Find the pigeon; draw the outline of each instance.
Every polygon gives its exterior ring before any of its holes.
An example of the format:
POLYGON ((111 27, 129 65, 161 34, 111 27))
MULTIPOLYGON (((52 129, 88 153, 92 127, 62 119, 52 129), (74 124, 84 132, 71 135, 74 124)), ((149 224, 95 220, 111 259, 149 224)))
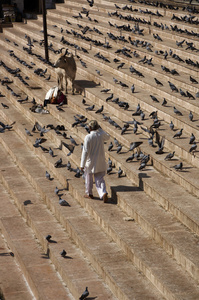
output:
POLYGON ((193 133, 192 134, 190 138, 189 144, 193 144, 195 140, 195 137, 193 133))
POLYGON ((108 148, 108 151, 111 151, 113 147, 113 143, 111 141, 108 148))
POLYGON ((167 102, 165 98, 164 97, 162 104, 162 106, 166 106, 167 102))
POLYGON ((145 168, 146 164, 144 161, 143 164, 142 162, 138 170, 141 170, 145 168))
POLYGON ((118 65, 117 68, 118 70, 124 66, 125 64, 126 63, 122 63, 118 65))
POLYGON ((69 160, 67 164, 66 163, 67 170, 71 170, 71 164, 69 160))
POLYGON ((153 101, 158 103, 159 101, 155 96, 151 95, 150 96, 153 101))
POLYGON ((143 142, 141 141, 137 141, 139 142, 133 142, 130 144, 130 148, 129 151, 132 151, 136 148, 140 146, 143 142))
POLYGON ((190 81, 195 84, 198 84, 198 81, 191 76, 190 77, 190 81))
POLYGON ((135 87, 134 83, 131 87, 131 92, 134 93, 135 91, 135 87))
POLYGON ((117 153, 119 154, 120 153, 122 149, 122 145, 120 143, 117 148, 117 153))
POLYGON ((177 132, 173 137, 174 138, 178 137, 179 139, 181 137, 183 129, 179 129, 181 130, 177 132))
POLYGON ((154 78, 155 81, 157 85, 162 86, 164 85, 156 78, 154 78))
POLYGON ((62 257, 66 257, 67 252, 64 250, 63 249, 61 253, 60 253, 62 257))
POLYGON ((70 204, 65 200, 60 197, 62 196, 59 196, 59 202, 60 206, 70 206, 70 204))
POLYGON ((177 109, 176 108, 174 105, 173 109, 174 107, 174 113, 178 115, 182 116, 182 113, 177 109))
POLYGON ((172 121, 171 121, 169 125, 171 130, 174 130, 174 125, 172 121))
POLYGON ((94 113, 98 114, 96 113, 101 113, 103 110, 104 106, 102 104, 101 108, 100 108, 94 113))
POLYGON ((189 150, 189 153, 194 152, 196 150, 197 146, 198 145, 194 143, 189 150))
POLYGON ((114 139, 114 144, 117 146, 119 146, 119 142, 115 137, 114 139))
POLYGON ((123 172, 123 171, 119 166, 118 174, 118 178, 120 178, 123 172))
POLYGON ((61 167, 62 163, 62 158, 59 159, 59 160, 55 162, 55 165, 54 163, 55 168, 57 168, 61 167))
POLYGON ((193 114, 190 110, 189 116, 189 120, 192 121, 193 121, 193 114))
POLYGON ((51 235, 47 235, 46 238, 47 241, 49 242, 52 236, 51 235))
POLYGON ((51 148, 50 146, 49 148, 49 154, 53 157, 54 157, 54 153, 52 149, 51 148))
POLYGON ((50 174, 46 171, 46 175, 45 175, 48 180, 51 180, 50 174))
POLYGON ((0 104, 2 105, 4 109, 9 109, 9 106, 3 103, 0 104))
POLYGON ((70 134, 70 139, 71 143, 75 145, 76 147, 78 145, 74 139, 74 137, 73 139, 71 135, 70 134))
POLYGON ((158 132, 157 131, 155 132, 156 140, 157 145, 158 143, 159 149, 154 153, 159 154, 163 154, 164 145, 165 139, 165 137, 162 137, 162 139, 160 139, 160 136, 158 132))
POLYGON ((100 92, 106 93, 110 91, 110 89, 102 89, 100 92))
POLYGON ((134 158, 134 153, 126 159, 126 162, 131 162, 134 158))
MULTIPOLYGON (((87 298, 89 295, 88 287, 87 286, 84 292, 83 292, 79 299, 79 300, 83 300, 87 298)), ((87 1, 88 1, 89 0, 87 0, 87 1)))
POLYGON ((25 128, 25 131, 27 135, 32 136, 33 136, 29 130, 25 128))
POLYGON ((109 175, 110 174, 112 170, 112 166, 109 166, 107 169, 107 174, 109 175))
POLYGON ((113 93, 108 97, 106 98, 106 102, 108 102, 108 101, 113 99, 113 93))
POLYGON ((172 153, 170 153, 167 155, 166 156, 164 159, 165 160, 170 160, 174 157, 175 151, 172 153))
POLYGON ((183 166, 183 163, 181 161, 180 163, 172 167, 175 168, 176 171, 181 170, 182 170, 183 166))
POLYGON ((59 192, 59 190, 56 186, 54 191, 57 196, 59 192))
POLYGON ((94 109, 95 105, 94 105, 87 107, 86 110, 91 111, 94 109))

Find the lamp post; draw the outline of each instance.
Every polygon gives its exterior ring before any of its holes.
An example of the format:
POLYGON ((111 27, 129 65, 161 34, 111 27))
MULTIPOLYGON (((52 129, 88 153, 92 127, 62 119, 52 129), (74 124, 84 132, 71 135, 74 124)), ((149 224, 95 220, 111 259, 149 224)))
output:
POLYGON ((45 58, 47 62, 49 61, 48 48, 48 44, 47 29, 46 13, 46 5, 45 0, 42 0, 42 7, 43 19, 43 23, 44 39, 45 54, 45 58))

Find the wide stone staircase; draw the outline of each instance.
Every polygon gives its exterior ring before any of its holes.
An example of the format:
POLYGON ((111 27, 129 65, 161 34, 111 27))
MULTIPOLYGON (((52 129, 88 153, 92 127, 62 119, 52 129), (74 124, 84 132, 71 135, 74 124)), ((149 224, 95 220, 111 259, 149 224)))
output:
POLYGON ((44 52, 42 16, 38 15, 37 20, 28 20, 27 24, 14 23, 12 28, 5 28, 0 35, 0 126, 1 157, 0 170, 0 299, 59 299, 79 299, 87 286, 89 293, 87 299, 152 300, 199 300, 199 158, 197 147, 199 136, 199 85, 198 80, 199 60, 199 29, 198 25, 199 5, 194 1, 175 2, 126 1, 89 1, 82 0, 72 1, 66 0, 47 12, 49 55, 49 62, 45 61, 44 52), (94 200, 84 198, 84 177, 78 171, 81 155, 81 146, 87 131, 85 126, 91 119, 96 119, 102 128, 110 134, 110 140, 105 145, 106 160, 112 161, 112 171, 105 177, 109 199, 108 204, 100 200, 94 188, 94 200), (42 104, 49 89, 57 85, 54 64, 61 52, 67 49, 74 54, 77 65, 77 73, 75 83, 75 95, 68 88, 67 103, 60 107, 49 103, 46 108, 49 113, 41 113, 32 111, 33 103, 42 104), (71 144, 70 135, 77 143, 72 154, 66 146, 71 144), (61 198, 67 201, 67 206, 59 205, 59 196, 54 192, 57 187, 61 198), (141 169, 141 160, 144 155, 149 155, 149 162, 141 169), (195 150, 191 151, 190 136, 195 135, 195 150), (138 149, 130 150, 133 142, 143 142, 138 149), (164 141, 164 147, 158 151, 158 139, 164 141), (183 134, 177 139, 173 136, 182 128, 183 134), (118 154, 115 139, 123 147, 118 154), (168 154, 175 152, 171 160, 164 159, 168 154), (55 166, 60 157, 63 161, 60 167, 55 166), (113 145, 112 151, 107 151, 111 141, 113 145), (180 171, 174 167, 182 162, 180 171), (53 149, 54 155, 49 155, 49 149, 53 149), (46 172, 50 173, 50 180, 46 178, 46 172), (103 106, 102 113, 95 112, 103 106), (118 177, 119 168, 124 172, 118 177), (80 121, 87 117, 86 124, 80 121), (181 114, 174 112, 174 106, 181 114), (128 124, 123 134, 122 128, 128 124), (169 127, 172 121, 174 130, 169 127), (112 100, 106 99, 112 94, 112 100), (191 111, 193 118, 188 117, 191 111))

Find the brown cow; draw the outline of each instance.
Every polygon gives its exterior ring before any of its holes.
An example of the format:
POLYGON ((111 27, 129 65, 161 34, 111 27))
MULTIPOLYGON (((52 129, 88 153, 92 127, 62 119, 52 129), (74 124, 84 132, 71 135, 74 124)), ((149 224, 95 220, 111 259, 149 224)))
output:
POLYGON ((65 74, 65 90, 67 94, 67 86, 68 84, 67 79, 69 79, 72 83, 72 92, 74 95, 74 82, 76 74, 76 63, 72 53, 70 54, 68 54, 67 49, 65 54, 61 54, 60 56, 55 63, 54 66, 56 69, 58 85, 59 88, 63 89, 63 78, 65 74))

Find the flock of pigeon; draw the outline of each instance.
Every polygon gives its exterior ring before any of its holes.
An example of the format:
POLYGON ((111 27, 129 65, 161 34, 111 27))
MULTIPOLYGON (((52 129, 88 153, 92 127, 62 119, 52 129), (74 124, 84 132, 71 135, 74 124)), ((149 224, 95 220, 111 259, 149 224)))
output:
MULTIPOLYGON (((163 56, 166 61, 170 57, 176 59, 181 63, 184 63, 199 68, 199 63, 189 59, 184 60, 170 49, 169 51, 155 50, 152 44, 149 40, 139 39, 132 39, 130 35, 127 40, 123 32, 129 32, 135 35, 145 36, 144 29, 139 27, 139 24, 152 25, 159 28, 163 31, 174 31, 189 36, 197 36, 197 32, 182 30, 176 26, 155 22, 151 23, 150 19, 134 17, 132 13, 134 12, 148 16, 149 15, 156 16, 161 20, 164 16, 158 11, 158 7, 162 7, 177 11, 179 8, 175 6, 162 3, 153 3, 146 1, 139 1, 129 0, 130 3, 136 3, 145 4, 157 7, 157 12, 148 9, 134 8, 130 5, 119 6, 115 4, 116 11, 108 12, 109 19, 108 23, 110 27, 119 31, 120 35, 118 36, 110 30, 105 38, 105 41, 93 39, 87 33, 96 33, 99 37, 104 35, 99 29, 94 26, 76 24, 81 32, 66 29, 66 36, 73 36, 78 39, 82 39, 96 46, 108 49, 113 49, 108 39, 122 42, 127 45, 115 51, 116 56, 112 61, 117 65, 116 70, 122 70, 126 67, 126 63, 121 60, 123 56, 129 58, 129 60, 133 57, 138 59, 137 66, 141 64, 154 67, 153 57, 145 55, 142 59, 139 51, 128 48, 128 44, 137 48, 145 48, 148 52, 163 56), (120 25, 113 23, 116 18, 128 21, 128 25, 120 25), (129 16, 126 12, 130 12, 129 16), (134 26, 130 25, 134 22, 134 26)), ((105 121, 117 129, 121 130, 121 136, 132 128, 134 135, 138 134, 139 127, 143 133, 149 135, 148 142, 150 146, 155 148, 157 143, 158 149, 154 152, 157 154, 163 154, 165 137, 160 138, 158 130, 162 125, 162 121, 158 118, 158 111, 151 112, 149 116, 153 121, 149 128, 142 125, 146 118, 146 114, 139 104, 136 110, 132 115, 141 117, 141 123, 134 119, 126 122, 121 126, 110 117, 103 113, 104 107, 103 105, 94 112, 97 114, 102 114, 105 121)), ((182 10, 187 10, 189 14, 184 17, 179 17, 174 14, 170 19, 191 24, 198 24, 198 19, 189 13, 199 13, 195 8, 187 7, 183 7, 182 10)), ((130 106, 129 102, 121 100, 112 93, 110 89, 104 89, 100 91, 104 94, 110 92, 110 96, 106 97, 105 101, 114 103, 124 110, 129 110, 130 106)), ((24 51, 31 55, 35 55, 40 60, 52 66, 52 63, 48 62, 40 55, 35 54, 33 50, 34 43, 38 43, 42 46, 43 40, 37 41, 25 35, 28 47, 23 47, 24 51)), ((184 91, 169 80, 168 82, 171 92, 179 93, 182 97, 190 100, 194 100, 199 97, 199 92, 194 95, 188 91, 184 91)), ((20 79, 23 84, 28 86, 28 75, 24 79, 19 68, 13 69, 9 68, 3 61, 0 61, 0 66, 4 67, 9 73, 20 79)), ((149 155, 144 155, 138 146, 138 154, 134 153, 126 160, 131 162, 134 158, 140 159, 141 163, 139 170, 143 170, 147 163, 149 155)), ((78 15, 74 15, 73 18, 78 19, 86 19, 92 24, 98 24, 100 20, 92 19, 90 11, 83 7, 78 15)), ((60 42, 73 48, 80 53, 89 53, 89 50, 70 42, 62 35, 60 42)), ((176 41, 176 46, 182 48, 185 43, 186 47, 185 50, 197 52, 199 51, 192 42, 188 42, 185 38, 181 41, 176 41)), ((84 116, 76 117, 73 126, 82 126, 88 131, 87 120, 84 116)), ((29 69, 33 69, 34 64, 27 63, 16 55, 11 49, 9 55, 29 69)), ((48 69, 35 68, 34 72, 37 76, 44 77, 46 81, 51 79, 51 75, 46 75, 48 69)), ((130 74, 145 78, 147 75, 141 72, 132 65, 129 68, 130 74)), ((161 65, 161 70, 174 76, 180 76, 177 70, 161 65)), ((190 142, 191 146, 189 152, 194 154, 197 150, 197 143, 192 132, 190 142)), ((130 87, 126 83, 113 77, 114 84, 120 85, 124 90, 130 87)), ((111 63, 110 59, 97 52, 94 57, 107 63, 111 63)), ((62 142, 61 146, 64 146, 70 150, 69 155, 73 152, 75 144, 62 142)), ((9 86, 8 79, 0 82, 17 97, 18 96, 9 86)), ((158 77, 154 77, 155 84, 160 88, 165 85, 158 77)), ((57 54, 61 53, 64 47, 57 50, 53 49, 53 43, 50 43, 49 50, 57 54)), ((83 98, 82 103, 87 106, 85 111, 94 111, 95 105, 88 106, 83 98)), ((184 129, 182 128, 174 134, 173 138, 181 138, 184 129)), ((83 68, 87 68, 87 63, 75 53, 83 68)), ((197 79, 190 75, 189 79, 192 84, 197 85, 198 83, 197 79)), ((183 115, 180 110, 173 106, 174 112, 178 117, 183 115)), ((156 96, 150 94, 151 100, 157 103, 161 102, 156 96)), ((159 35, 153 33, 153 38, 161 43, 162 39, 159 35)), ((34 145, 45 149, 41 144, 42 139, 38 139, 34 145)), ((75 171, 75 176, 80 178, 81 174, 78 168, 70 170, 75 171)), ((116 153, 121 153, 122 146, 118 141, 116 153)), ((132 95, 136 93, 136 88, 134 83, 130 88, 132 95)), ((40 131, 41 135, 51 129, 42 128, 36 129, 40 131)), ((188 118, 192 122, 194 117, 192 112, 190 111, 188 118)), ((87 1, 92 10, 95 1, 87 1)), ((168 107, 165 97, 161 106, 168 107)), ((175 130, 172 120, 169 126, 171 130, 175 130)), ((173 153, 169 153, 165 159, 171 159, 173 153)), ((16 100, 22 103, 28 100, 27 96, 25 99, 16 100)), ((100 70, 96 69, 98 75, 103 76, 100 70)), ((112 144, 110 144, 107 151, 112 151, 112 144)), ((56 109, 63 111, 60 104, 56 109)), ((2 101, 3 108, 9 108, 2 101)), ((66 20, 68 26, 73 24, 66 20)), ((1 130, 4 131, 6 127, 2 126, 1 130)), ((60 33, 64 33, 63 27, 60 33)), ((50 34, 51 38, 56 37, 50 34)), ((18 48, 18 43, 14 45, 18 48)), ((182 168, 175 167, 178 170, 182 168)), ((52 26, 58 27, 56 24, 52 26)), ((111 172, 107 171, 108 175, 111 172)), ((6 39, 9 43, 11 41, 6 39)))

